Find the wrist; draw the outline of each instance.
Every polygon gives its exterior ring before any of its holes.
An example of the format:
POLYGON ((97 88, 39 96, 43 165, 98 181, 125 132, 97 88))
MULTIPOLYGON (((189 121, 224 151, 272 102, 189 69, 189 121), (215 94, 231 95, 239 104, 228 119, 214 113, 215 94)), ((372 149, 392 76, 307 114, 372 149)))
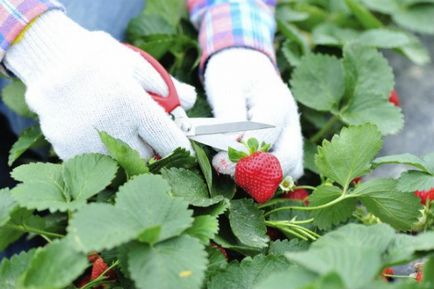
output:
POLYGON ((43 14, 36 19, 29 26, 7 51, 4 61, 6 67, 21 79, 27 84, 42 75, 47 71, 56 71, 66 60, 71 61, 70 59, 79 54, 80 50, 84 50, 90 33, 66 16, 63 12, 56 10, 52 10, 43 14))

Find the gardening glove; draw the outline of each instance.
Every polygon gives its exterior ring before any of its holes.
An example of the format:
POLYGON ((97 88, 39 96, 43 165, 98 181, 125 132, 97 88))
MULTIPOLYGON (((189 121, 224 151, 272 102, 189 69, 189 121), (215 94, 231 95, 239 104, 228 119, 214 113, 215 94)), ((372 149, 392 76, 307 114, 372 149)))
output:
MULTIPOLYGON (((191 151, 191 143, 165 112, 150 96, 146 91, 152 92, 164 96, 168 94, 168 88, 158 73, 138 54, 117 41, 106 33, 87 31, 71 20, 62 12, 53 10, 42 15, 31 25, 19 40, 9 48, 5 57, 5 65, 25 83, 27 90, 25 98, 31 110, 38 114, 42 131, 60 158, 68 159, 78 154, 90 152, 108 153, 99 137, 98 132, 103 131, 122 140, 138 151, 143 158, 150 158, 155 152, 162 156, 169 155, 176 147, 182 147, 191 151)), ((194 87, 175 81, 175 85, 185 108, 191 107, 195 101, 196 95, 194 87)))
MULTIPOLYGON (((244 141, 252 137, 269 144, 273 145, 271 151, 279 160, 285 176, 289 175, 296 179, 303 175, 303 144, 299 116, 296 103, 288 87, 282 80, 269 58, 264 54, 255 50, 243 48, 229 48, 215 54, 208 61, 205 72, 204 81, 207 96, 215 117, 227 120, 236 121, 248 120, 270 124, 276 128, 246 132, 241 136, 244 141)), ((235 164, 230 161, 226 152, 220 152, 213 158, 213 166, 220 173, 233 175, 235 170, 235 164)))

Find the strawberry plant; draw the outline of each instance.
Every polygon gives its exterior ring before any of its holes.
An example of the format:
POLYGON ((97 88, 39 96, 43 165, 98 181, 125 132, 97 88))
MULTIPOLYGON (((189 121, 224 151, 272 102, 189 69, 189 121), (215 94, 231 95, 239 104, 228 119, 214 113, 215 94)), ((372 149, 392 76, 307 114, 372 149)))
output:
MULTIPOLYGON (((280 289, 368 289, 430 289, 434 287, 434 214, 432 192, 434 185, 434 154, 417 156, 405 153, 380 157, 384 136, 398 132, 403 127, 404 120, 396 92, 393 72, 382 51, 389 48, 420 65, 429 61, 428 53, 414 33, 434 33, 434 2, 426 0, 352 0, 338 1, 305 0, 301 1, 281 1, 276 12, 278 31, 276 38, 279 68, 300 106, 305 144, 305 176, 296 183, 282 175, 279 165, 254 138, 248 142, 249 154, 230 151, 232 159, 238 161, 235 181, 213 171, 210 161, 215 152, 194 142, 195 157, 180 148, 167 158, 144 160, 128 145, 102 131, 100 137, 109 155, 86 154, 61 162, 52 154, 47 161, 34 160, 22 155, 30 148, 47 146, 38 126, 26 130, 11 150, 9 161, 16 186, 0 190, 0 252, 20 238, 39 241, 40 246, 0 261, 0 288, 43 289, 137 288, 280 289), (370 174, 379 166, 405 165, 405 169, 397 178, 375 178, 370 174), (423 259, 423 266, 417 266, 413 275, 398 275, 393 267, 423 259), (257 156, 267 159, 267 166, 257 162, 257 156)), ((178 77, 201 88, 197 72, 198 53, 197 36, 187 19, 182 1, 155 1, 148 1, 147 9, 130 23, 128 37, 131 43, 151 52, 178 77)), ((3 100, 16 112, 27 117, 35 118, 23 101, 24 86, 16 79, 3 92, 3 100)), ((202 96, 189 114, 193 116, 210 116, 210 110, 202 96)))

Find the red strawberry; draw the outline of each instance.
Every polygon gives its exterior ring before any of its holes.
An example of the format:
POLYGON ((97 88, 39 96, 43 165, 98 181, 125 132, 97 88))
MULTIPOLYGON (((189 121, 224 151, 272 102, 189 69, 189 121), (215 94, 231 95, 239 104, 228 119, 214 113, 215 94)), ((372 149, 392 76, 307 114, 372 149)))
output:
POLYGON ((235 170, 235 182, 257 201, 259 203, 264 203, 273 197, 283 177, 282 170, 278 159, 273 154, 262 152, 256 152, 251 155, 241 159, 237 164, 235 170))
POLYGON ((417 191, 416 190, 415 195, 420 198, 421 202, 421 204, 426 205, 427 201, 430 200, 434 200, 434 188, 431 189, 426 191, 417 191))
POLYGON ((292 200, 297 200, 304 201, 304 204, 307 206, 309 203, 308 199, 309 195, 309 194, 306 190, 302 189, 298 189, 291 192, 286 193, 282 195, 282 198, 284 198, 292 200))
POLYGON ((423 273, 420 271, 416 273, 416 280, 417 282, 421 282, 423 279, 423 273))
POLYGON ((91 275, 91 280, 95 280, 96 279, 105 272, 108 268, 108 266, 101 257, 98 257, 93 263, 93 265, 91 275))
POLYGON ((392 281, 393 279, 394 278, 387 276, 389 275, 393 275, 395 274, 393 268, 389 267, 388 267, 383 270, 382 275, 385 281, 392 281))
POLYGON ((216 244, 211 242, 211 246, 217 249, 223 254, 226 259, 228 259, 228 255, 225 249, 222 247, 216 244))
POLYGON ((353 185, 356 185, 362 182, 362 178, 361 177, 357 177, 353 179, 352 182, 353 185))
POLYGON ((399 107, 400 106, 400 102, 399 97, 396 90, 394 89, 393 89, 390 94, 389 98, 389 102, 399 107))

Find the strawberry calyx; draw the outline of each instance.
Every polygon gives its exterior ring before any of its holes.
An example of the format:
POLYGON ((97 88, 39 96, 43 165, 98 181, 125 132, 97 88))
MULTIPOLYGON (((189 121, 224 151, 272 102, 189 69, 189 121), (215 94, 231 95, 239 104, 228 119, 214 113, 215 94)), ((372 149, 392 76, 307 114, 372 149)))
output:
POLYGON ((228 153, 229 158, 232 162, 236 163, 242 159, 257 152, 267 152, 270 150, 271 146, 270 144, 266 144, 265 142, 260 143, 254 138, 250 138, 246 142, 242 142, 245 146, 246 147, 248 152, 242 151, 237 150, 229 146, 228 153))

